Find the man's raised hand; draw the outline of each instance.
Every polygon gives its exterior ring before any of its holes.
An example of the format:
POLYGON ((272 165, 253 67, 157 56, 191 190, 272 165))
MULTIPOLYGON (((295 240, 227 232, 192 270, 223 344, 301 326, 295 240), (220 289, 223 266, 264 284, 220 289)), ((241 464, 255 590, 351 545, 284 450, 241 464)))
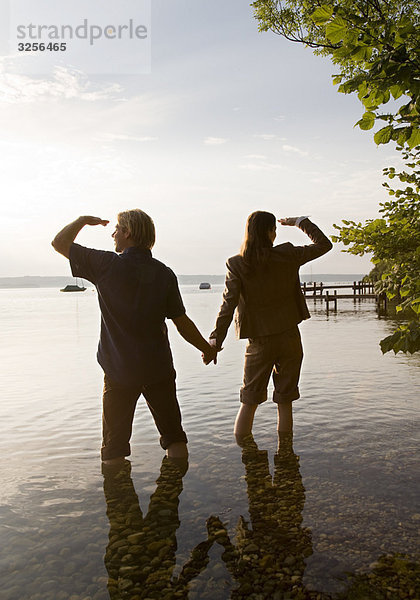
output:
POLYGON ((109 222, 108 220, 104 220, 98 217, 90 216, 80 216, 79 218, 65 226, 55 237, 51 244, 55 250, 67 258, 69 258, 71 244, 72 244, 80 231, 85 225, 101 225, 106 226, 109 222))
POLYGON ((82 216, 84 217, 80 217, 84 222, 87 225, 95 226, 96 225, 100 225, 105 226, 109 224, 109 220, 105 220, 98 217, 92 216, 82 216))

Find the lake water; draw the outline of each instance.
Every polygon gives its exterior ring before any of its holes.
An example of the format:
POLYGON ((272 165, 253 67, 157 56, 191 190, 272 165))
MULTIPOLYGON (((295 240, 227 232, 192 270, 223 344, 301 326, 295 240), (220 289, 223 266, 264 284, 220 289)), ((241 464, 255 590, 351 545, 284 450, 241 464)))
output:
MULTIPOLYGON (((99 459, 102 374, 95 358, 100 320, 95 291, 67 295, 53 289, 0 289, 1 424, 0 551, 1 600, 89 600, 154 598, 169 599, 287 598, 374 597, 369 595, 347 596, 348 585, 372 585, 386 598, 420 598, 414 577, 420 525, 418 458, 420 356, 382 355, 377 342, 392 331, 393 323, 376 315, 374 301, 339 300, 337 313, 326 315, 323 303, 307 301, 313 317, 301 325, 305 354, 301 384, 301 399, 294 404, 294 441, 277 440, 275 405, 269 401, 257 409, 253 438, 240 449, 231 433, 237 410, 245 344, 230 332, 217 366, 203 366, 199 353, 180 338, 169 324, 184 426, 189 438, 190 464, 185 476, 164 459, 152 418, 141 399, 136 412, 130 461, 120 473, 102 473, 99 459), (347 581, 346 573, 357 574, 352 584, 347 581)), ((205 335, 211 331, 221 298, 222 285, 200 292, 195 285, 184 285, 182 291, 187 311, 205 335)))

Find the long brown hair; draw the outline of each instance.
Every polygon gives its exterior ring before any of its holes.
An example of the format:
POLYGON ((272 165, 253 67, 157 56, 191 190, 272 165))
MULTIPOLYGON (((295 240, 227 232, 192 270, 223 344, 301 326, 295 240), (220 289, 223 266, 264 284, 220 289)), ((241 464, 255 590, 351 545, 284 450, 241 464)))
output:
POLYGON ((269 237, 269 233, 276 225, 276 217, 271 213, 263 211, 256 211, 249 215, 247 221, 244 240, 241 247, 240 254, 243 258, 246 265, 252 269, 263 266, 267 261, 269 254, 269 250, 273 244, 269 237))

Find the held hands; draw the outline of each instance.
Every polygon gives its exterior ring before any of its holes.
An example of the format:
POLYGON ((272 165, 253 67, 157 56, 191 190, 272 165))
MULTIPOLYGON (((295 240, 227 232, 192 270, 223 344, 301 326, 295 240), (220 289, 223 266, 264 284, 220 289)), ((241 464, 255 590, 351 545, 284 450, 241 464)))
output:
POLYGON ((205 365, 207 365, 211 363, 217 364, 217 353, 223 349, 217 349, 216 346, 216 340, 212 339, 210 341, 209 339, 208 349, 207 351, 202 353, 202 359, 205 365))

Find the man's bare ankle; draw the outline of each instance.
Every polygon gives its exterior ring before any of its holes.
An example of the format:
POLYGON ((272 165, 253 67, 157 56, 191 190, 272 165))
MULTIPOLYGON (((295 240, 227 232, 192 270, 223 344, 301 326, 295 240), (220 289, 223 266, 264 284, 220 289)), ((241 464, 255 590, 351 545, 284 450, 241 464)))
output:
POLYGON ((116 465, 123 464, 125 460, 125 457, 123 456, 119 457, 117 457, 115 458, 102 460, 103 464, 108 465, 116 465))
POLYGON ((170 458, 187 458, 188 456, 188 450, 187 446, 185 442, 173 442, 167 449, 167 456, 170 458))

